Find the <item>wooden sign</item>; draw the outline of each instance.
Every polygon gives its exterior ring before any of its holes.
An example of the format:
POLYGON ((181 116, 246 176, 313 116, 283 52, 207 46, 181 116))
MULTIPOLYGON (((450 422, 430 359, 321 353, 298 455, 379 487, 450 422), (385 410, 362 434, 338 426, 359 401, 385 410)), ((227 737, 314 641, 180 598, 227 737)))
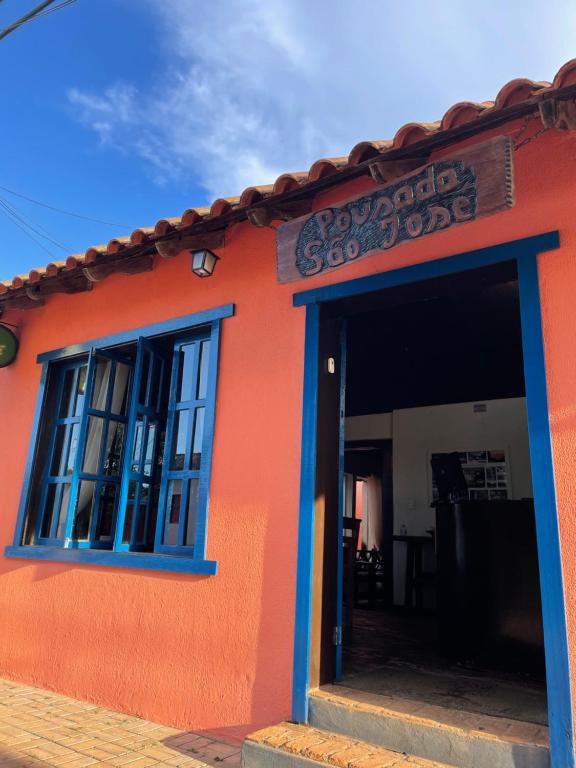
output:
POLYGON ((277 232, 277 268, 279 282, 294 281, 327 272, 370 255, 482 217, 514 205, 512 146, 509 137, 498 137, 434 163, 336 207, 327 208, 279 226, 277 232))

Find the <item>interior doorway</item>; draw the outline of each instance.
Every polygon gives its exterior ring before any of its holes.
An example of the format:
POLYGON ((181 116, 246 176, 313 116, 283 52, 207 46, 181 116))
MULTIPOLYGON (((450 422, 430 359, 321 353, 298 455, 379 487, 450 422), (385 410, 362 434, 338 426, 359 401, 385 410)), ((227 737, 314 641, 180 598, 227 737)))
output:
POLYGON ((393 288, 330 306, 331 322, 341 326, 341 400, 339 498, 342 533, 323 570, 338 573, 336 620, 341 626, 331 679, 349 687, 480 713, 546 724, 547 710, 544 647, 517 273, 515 262, 505 263, 393 288))

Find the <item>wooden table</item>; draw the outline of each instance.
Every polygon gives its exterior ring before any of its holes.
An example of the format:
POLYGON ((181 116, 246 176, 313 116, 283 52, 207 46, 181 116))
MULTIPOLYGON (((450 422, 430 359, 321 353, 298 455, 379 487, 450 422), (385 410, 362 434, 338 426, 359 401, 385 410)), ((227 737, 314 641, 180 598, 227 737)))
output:
POLYGON ((404 599, 405 607, 410 608, 414 607, 419 610, 422 608, 423 600, 423 550, 425 545, 433 543, 434 539, 430 535, 422 536, 400 535, 393 535, 393 541, 402 542, 406 543, 406 566, 405 570, 404 599))

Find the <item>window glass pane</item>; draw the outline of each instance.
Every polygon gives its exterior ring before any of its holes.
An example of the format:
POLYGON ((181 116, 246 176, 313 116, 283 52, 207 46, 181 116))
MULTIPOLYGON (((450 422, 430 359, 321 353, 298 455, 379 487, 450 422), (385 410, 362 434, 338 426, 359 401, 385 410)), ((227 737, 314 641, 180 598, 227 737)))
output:
POLYGON ((178 531, 180 516, 180 511, 182 492, 182 480, 173 480, 168 483, 166 526, 164 537, 164 543, 170 545, 178 545, 178 531))
POLYGON ((55 438, 54 449, 50 471, 50 476, 59 476, 63 470, 65 440, 68 429, 67 425, 61 425, 56 428, 56 434, 55 438))
POLYGON ((136 525, 135 538, 135 544, 144 544, 144 537, 146 520, 147 506, 142 503, 139 506, 139 514, 136 525))
POLYGON ((156 527, 156 521, 158 512, 159 498, 159 494, 160 488, 158 483, 150 487, 151 498, 148 511, 148 524, 145 533, 145 538, 143 543, 153 546, 154 538, 156 527))
POLYGON ((111 476, 118 476, 120 471, 125 432, 125 424, 111 420, 108 425, 108 429, 106 443, 106 448, 104 460, 103 474, 111 476))
POLYGON ((56 501, 58 486, 57 484, 49 484, 47 490, 46 500, 40 535, 42 538, 46 538, 50 536, 51 525, 54 513, 54 508, 56 501))
POLYGON ((202 449, 202 445, 204 429, 204 422, 205 408, 196 408, 196 413, 193 444, 192 451, 191 469, 197 470, 200 468, 202 449))
POLYGON ((146 398, 152 358, 151 354, 148 350, 144 350, 143 355, 141 375, 139 395, 138 403, 146 404, 146 398))
POLYGON ((85 451, 84 456, 83 472, 90 474, 98 474, 101 443, 105 420, 99 417, 90 416, 88 419, 88 426, 85 451))
POLYGON ((134 443, 131 462, 131 472, 140 472, 140 465, 141 457, 144 426, 144 422, 140 419, 136 422, 134 443))
POLYGON ((71 487, 69 483, 62 484, 48 484, 45 512, 42 523, 41 534, 42 539, 50 537, 52 523, 55 517, 57 518, 56 531, 56 538, 62 539, 64 537, 71 487))
POLYGON ((187 512, 186 533, 186 545, 193 546, 195 542, 196 526, 198 502, 198 491, 199 483, 198 479, 193 479, 189 481, 189 491, 187 512))
POLYGON ((186 410, 178 411, 175 415, 173 433, 170 470, 181 470, 185 468, 185 458, 187 443, 188 431, 188 427, 190 420, 190 412, 186 410))
POLYGON ((112 361, 102 358, 97 360, 95 367, 91 407, 97 410, 102 411, 106 410, 108 389, 112 367, 112 361))
POLYGON ((76 390, 76 401, 74 409, 74 416, 79 416, 82 412, 84 405, 86 389, 87 373, 87 367, 86 365, 79 368, 76 390))
POLYGON ((78 444, 80 428, 80 423, 73 424, 69 434, 69 443, 68 456, 66 464, 65 474, 68 476, 73 473, 78 448, 78 444))
POLYGON ((130 481, 129 484, 128 498, 131 502, 132 501, 136 498, 137 484, 138 485, 136 481, 130 481))
POLYGON ((126 508, 123 535, 122 539, 123 543, 129 543, 130 539, 134 507, 134 504, 129 502, 126 508))
POLYGON ((193 376, 194 360, 198 344, 189 344, 181 347, 180 356, 178 398, 179 402, 188 401, 194 399, 194 394, 195 384, 193 380, 193 376))
POLYGON ((71 414, 73 405, 72 400, 74 393, 74 388, 75 378, 77 373, 76 369, 69 369, 65 374, 59 414, 59 418, 65 418, 71 414))
POLYGON ((157 409, 159 406, 161 398, 161 391, 163 376, 163 360, 155 355, 153 362, 153 371, 152 382, 149 397, 150 402, 146 404, 150 407, 157 409))
POLYGON ((164 457, 166 444, 166 424, 165 422, 158 428, 160 429, 158 438, 158 443, 156 455, 157 457, 156 465, 157 465, 161 472, 164 461, 164 457))
POLYGON ((74 521, 73 532, 73 538, 77 540, 86 540, 89 534, 90 524, 94 502, 94 497, 96 482, 83 480, 79 484, 79 492, 74 521))
POLYGON ((117 484, 105 483, 100 488, 98 508, 98 520, 96 530, 96 539, 100 541, 111 541, 113 537, 113 525, 115 516, 119 487, 117 484))
POLYGON ((148 426, 148 431, 145 455, 144 460, 143 473, 147 476, 152 476, 153 472, 154 448, 158 425, 152 422, 148 426))
POLYGON ((202 342, 201 347, 201 351, 199 371, 198 382, 198 391, 197 395, 198 399, 203 399, 206 397, 208 376, 208 371, 210 348, 210 339, 202 342))
POLYGON ((59 517, 56 536, 60 539, 64 537, 66 525, 70 496, 71 486, 68 482, 62 485, 62 494, 59 513, 59 517))
POLYGON ((139 512, 136 527, 135 537, 136 543, 140 544, 144 543, 145 539, 146 520, 150 498, 150 485, 145 483, 141 485, 140 494, 139 512))
POLYGON ((123 363, 117 363, 116 368, 111 407, 111 412, 115 414, 124 415, 126 414, 128 395, 128 387, 130 376, 130 367, 123 363))

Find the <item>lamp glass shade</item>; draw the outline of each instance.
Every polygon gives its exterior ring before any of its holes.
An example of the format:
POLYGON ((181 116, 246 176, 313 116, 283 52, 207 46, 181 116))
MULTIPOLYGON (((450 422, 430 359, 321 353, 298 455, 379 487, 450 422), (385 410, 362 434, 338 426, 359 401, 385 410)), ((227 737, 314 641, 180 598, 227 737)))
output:
POLYGON ((207 249, 194 251, 192 255, 192 270, 198 277, 208 277, 212 275, 218 258, 214 253, 207 249))

